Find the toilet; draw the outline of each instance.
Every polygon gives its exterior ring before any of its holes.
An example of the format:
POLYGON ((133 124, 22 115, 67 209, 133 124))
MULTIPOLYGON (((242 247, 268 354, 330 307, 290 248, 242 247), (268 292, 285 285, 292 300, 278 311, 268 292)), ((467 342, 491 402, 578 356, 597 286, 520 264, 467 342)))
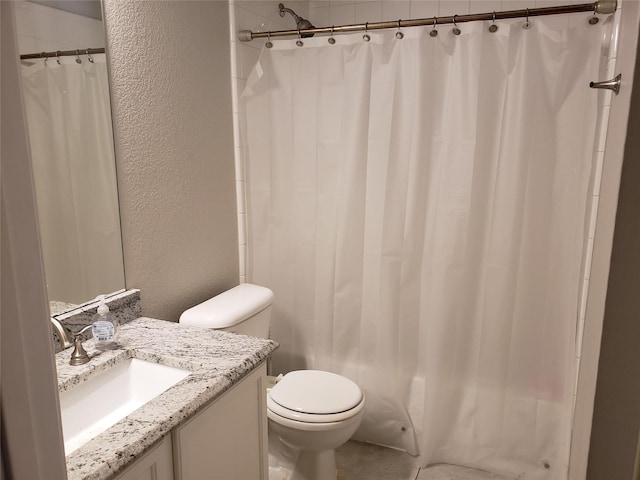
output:
MULTIPOLYGON (((284 444, 300 452, 290 480, 336 480, 335 448, 348 441, 360 425, 364 413, 365 397, 357 383, 337 374, 318 370, 300 370, 287 373, 267 391, 267 413, 270 431, 276 434, 284 444)), ((268 338, 270 324, 273 293, 270 289, 247 283, 237 286, 183 312, 180 318, 180 324, 204 328, 209 328, 264 338, 268 338)))

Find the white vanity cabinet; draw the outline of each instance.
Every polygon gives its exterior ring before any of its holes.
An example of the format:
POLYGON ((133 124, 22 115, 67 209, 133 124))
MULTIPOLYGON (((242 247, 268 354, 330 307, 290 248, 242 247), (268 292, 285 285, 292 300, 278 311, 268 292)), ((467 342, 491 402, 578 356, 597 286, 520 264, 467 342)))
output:
POLYGON ((157 445, 138 459, 122 473, 116 477, 116 480, 173 480, 174 476, 171 435, 167 435, 161 440, 160 444, 157 445))
POLYGON ((207 406, 200 412, 172 431, 174 468, 176 480, 268 480, 267 424, 266 409, 266 366, 264 362, 245 378, 220 397, 207 406))
POLYGON ((233 387, 162 439, 160 443, 138 459, 123 472, 114 478, 118 480, 268 480, 268 457, 266 403, 266 365, 263 363, 233 387))

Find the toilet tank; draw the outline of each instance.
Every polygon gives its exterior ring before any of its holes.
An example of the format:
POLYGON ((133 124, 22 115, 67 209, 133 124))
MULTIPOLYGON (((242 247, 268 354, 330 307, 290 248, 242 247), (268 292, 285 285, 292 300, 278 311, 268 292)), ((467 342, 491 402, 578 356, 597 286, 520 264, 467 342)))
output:
POLYGON ((183 312, 180 319, 181 324, 203 328, 209 328, 264 338, 268 338, 271 315, 271 307, 273 299, 273 292, 265 287, 246 283, 237 286, 218 295, 183 312))

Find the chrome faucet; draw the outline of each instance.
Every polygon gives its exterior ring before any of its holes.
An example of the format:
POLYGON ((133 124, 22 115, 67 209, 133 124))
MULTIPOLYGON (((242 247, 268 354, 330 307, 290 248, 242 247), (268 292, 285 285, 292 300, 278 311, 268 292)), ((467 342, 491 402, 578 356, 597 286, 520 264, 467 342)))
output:
POLYGON ((52 324, 53 328, 59 339, 61 343, 63 350, 70 347, 74 344, 74 340, 70 331, 66 328, 54 317, 50 317, 52 324))
POLYGON ((54 317, 50 317, 54 329, 58 336, 62 345, 63 350, 68 348, 74 345, 74 350, 72 353, 69 364, 74 365, 81 365, 88 362, 90 358, 82 345, 83 338, 82 334, 86 331, 91 328, 92 324, 87 326, 75 334, 73 334, 56 319, 54 317))

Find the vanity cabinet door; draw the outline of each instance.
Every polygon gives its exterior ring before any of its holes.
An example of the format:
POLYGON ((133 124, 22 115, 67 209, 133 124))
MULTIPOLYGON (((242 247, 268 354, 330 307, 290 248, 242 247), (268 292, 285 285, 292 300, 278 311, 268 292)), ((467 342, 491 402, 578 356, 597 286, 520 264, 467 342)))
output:
POLYGON ((121 474, 116 477, 116 480, 174 480, 171 436, 168 435, 163 438, 159 444, 136 461, 121 474))
POLYGON ((262 364, 248 376, 186 423, 173 431, 174 462, 176 480, 268 480, 267 426, 266 407, 266 365, 262 364))

